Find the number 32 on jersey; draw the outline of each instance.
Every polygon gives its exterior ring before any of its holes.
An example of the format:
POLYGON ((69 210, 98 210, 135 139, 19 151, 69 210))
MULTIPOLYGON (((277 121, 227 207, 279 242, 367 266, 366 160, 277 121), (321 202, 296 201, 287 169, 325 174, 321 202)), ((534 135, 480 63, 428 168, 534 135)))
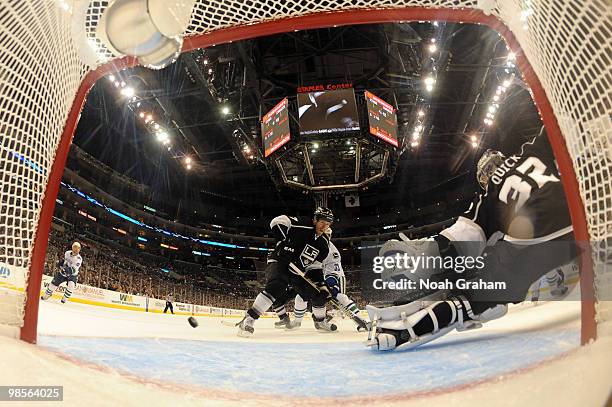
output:
POLYGON ((543 162, 535 157, 529 157, 515 169, 520 175, 514 174, 509 176, 504 180, 499 192, 499 200, 507 204, 510 201, 516 201, 515 212, 517 212, 525 203, 531 195, 533 187, 540 188, 549 182, 557 182, 561 181, 554 175, 545 175, 547 168, 543 162))

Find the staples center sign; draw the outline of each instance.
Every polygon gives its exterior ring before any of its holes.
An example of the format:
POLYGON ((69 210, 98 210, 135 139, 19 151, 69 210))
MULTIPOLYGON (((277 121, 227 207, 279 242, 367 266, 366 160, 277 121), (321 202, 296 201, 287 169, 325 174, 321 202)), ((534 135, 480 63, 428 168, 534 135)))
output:
POLYGON ((329 84, 323 85, 323 84, 307 86, 301 86, 297 88, 297 93, 306 93, 313 92, 326 91, 344 89, 350 89, 354 86, 350 83, 342 83, 340 84, 329 84))

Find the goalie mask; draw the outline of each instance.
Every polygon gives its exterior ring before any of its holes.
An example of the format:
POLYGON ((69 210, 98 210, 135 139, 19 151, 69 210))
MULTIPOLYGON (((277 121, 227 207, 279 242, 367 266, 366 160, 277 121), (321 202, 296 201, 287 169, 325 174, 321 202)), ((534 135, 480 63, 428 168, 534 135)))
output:
POLYGON ((477 180, 479 184, 482 188, 486 190, 488 182, 490 178, 494 173, 499 166, 504 162, 505 156, 501 152, 494 150, 489 149, 482 155, 477 164, 477 180))

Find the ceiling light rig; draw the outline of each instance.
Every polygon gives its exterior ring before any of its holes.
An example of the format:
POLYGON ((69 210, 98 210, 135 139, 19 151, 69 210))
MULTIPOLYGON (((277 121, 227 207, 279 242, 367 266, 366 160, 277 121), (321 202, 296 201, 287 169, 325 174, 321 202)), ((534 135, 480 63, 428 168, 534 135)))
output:
POLYGON ((236 128, 233 132, 233 136, 236 140, 237 147, 240 149, 245 160, 250 164, 257 162, 259 156, 257 147, 253 146, 252 142, 249 136, 245 131, 240 128, 236 128))
POLYGON ((193 167, 193 160, 190 156, 186 155, 183 161, 185 165, 185 169, 188 171, 192 169, 193 167))
POLYGON ((479 145, 479 139, 477 135, 476 134, 472 134, 470 137, 471 144, 474 149, 477 149, 479 145))
POLYGON ((505 70, 506 76, 501 80, 499 85, 497 86, 494 94, 491 99, 486 111, 486 115, 482 122, 489 127, 493 126, 496 113, 497 113, 505 95, 514 81, 515 75, 514 69, 516 65, 515 64, 516 54, 513 52, 509 52, 506 58, 505 70))
MULTIPOLYGON (((485 111, 485 117, 482 119, 486 129, 494 126, 495 122, 495 118, 506 95, 508 90, 515 81, 516 54, 510 50, 505 59, 506 59, 504 70, 505 74, 499 81, 498 85, 495 87, 495 91, 491 97, 485 111)), ((476 134, 470 135, 470 143, 473 148, 476 149, 480 146, 480 139, 476 134)))
POLYGON ((253 160, 255 157, 255 156, 251 147, 250 146, 245 144, 243 150, 245 157, 249 159, 249 160, 253 160))
POLYGON ((414 126, 412 132, 410 140, 410 145, 413 149, 418 147, 425 128, 426 111, 426 107, 422 106, 421 108, 417 109, 416 117, 414 122, 414 126))
POLYGON ((120 93, 127 98, 133 98, 135 95, 135 90, 131 87, 122 87, 120 93))
POLYGON ((436 79, 432 76, 427 76, 424 80, 424 82, 426 89, 428 92, 432 92, 434 88, 435 82, 436 84, 436 79))
MULTIPOLYGON (((436 54, 440 49, 437 42, 436 35, 437 28, 434 28, 434 35, 428 42, 426 46, 428 51, 431 55, 427 57, 428 64, 427 65, 429 73, 424 75, 422 80, 426 91, 426 95, 418 97, 421 104, 417 106, 416 113, 416 117, 414 121, 414 126, 410 140, 410 146, 412 149, 416 149, 420 143, 426 127, 427 113, 429 106, 425 99, 431 96, 435 88, 437 67, 436 54)), ((439 22, 433 22, 433 27, 439 27, 439 22)))
MULTIPOLYGON (((154 116, 154 114, 142 108, 140 98, 136 95, 136 91, 134 87, 130 86, 116 74, 112 74, 107 77, 110 83, 119 89, 120 94, 128 100, 128 105, 133 112, 142 120, 144 126, 155 138, 159 143, 166 147, 167 151, 172 151, 172 147, 171 138, 168 130, 159 123, 154 116)), ((187 156, 185 163, 185 167, 188 171, 193 168, 193 159, 187 156)), ((142 78, 136 76, 145 82, 142 78)))

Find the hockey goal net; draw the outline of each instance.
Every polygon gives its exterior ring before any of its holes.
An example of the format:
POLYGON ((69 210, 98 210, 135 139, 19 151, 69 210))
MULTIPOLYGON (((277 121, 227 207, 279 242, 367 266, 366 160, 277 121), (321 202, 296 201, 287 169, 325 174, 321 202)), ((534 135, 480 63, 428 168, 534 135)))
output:
MULTIPOLYGON (((610 326, 612 271, 612 144, 611 103, 612 7, 608 0, 269 0, 239 0, 209 1, 199 0, 193 10, 183 50, 190 50, 224 42, 295 30, 339 25, 399 21, 444 21, 486 24, 500 33, 517 56, 518 65, 530 87, 546 127, 562 174, 577 239, 589 243, 592 252, 581 261, 583 341, 603 334, 604 326, 610 326)), ((87 0, 3 0, 0 10, 0 326, 19 335, 25 340, 35 342, 41 276, 54 205, 70 143, 86 94, 96 80, 109 73, 135 64, 135 60, 112 55, 95 36, 95 27, 109 1, 87 0)))

